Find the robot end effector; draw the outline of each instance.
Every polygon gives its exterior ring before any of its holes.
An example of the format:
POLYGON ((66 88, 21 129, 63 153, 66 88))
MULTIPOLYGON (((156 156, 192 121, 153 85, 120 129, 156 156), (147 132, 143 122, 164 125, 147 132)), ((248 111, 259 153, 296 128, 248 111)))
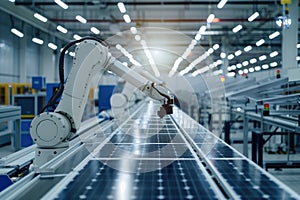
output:
POLYGON ((173 114, 173 105, 174 101, 172 96, 169 95, 167 91, 164 87, 160 85, 155 85, 153 82, 151 85, 149 96, 154 99, 161 101, 162 104, 159 111, 157 113, 160 118, 162 118, 166 115, 173 114))

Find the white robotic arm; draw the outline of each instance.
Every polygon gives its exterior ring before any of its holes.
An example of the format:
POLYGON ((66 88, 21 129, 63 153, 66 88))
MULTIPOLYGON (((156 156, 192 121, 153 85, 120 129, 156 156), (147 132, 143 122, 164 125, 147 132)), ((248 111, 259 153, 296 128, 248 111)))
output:
MULTIPOLYGON (((112 116, 117 119, 122 121, 127 118, 126 111, 128 109, 136 103, 136 100, 142 99, 140 94, 141 92, 135 90, 134 86, 127 82, 126 82, 123 89, 121 93, 114 93, 110 99, 112 116)), ((159 87, 162 92, 165 89, 161 86, 163 86, 164 82, 157 78, 152 75, 142 67, 135 66, 131 68, 131 71, 133 71, 139 74, 148 80, 156 84, 158 89, 159 87)), ((164 91, 165 94, 168 91, 164 91)))
POLYGON ((67 80, 65 89, 62 94, 62 98, 54 112, 45 112, 35 117, 31 123, 30 132, 32 138, 37 145, 37 147, 34 165, 39 167, 64 151, 69 147, 69 142, 73 137, 79 128, 84 109, 87 101, 91 78, 106 70, 110 70, 130 83, 152 98, 161 101, 162 107, 158 114, 162 117, 166 114, 172 114, 172 107, 173 101, 164 88, 158 87, 153 83, 149 81, 139 74, 131 70, 118 61, 108 52, 108 48, 104 46, 99 42, 95 40, 88 39, 81 42, 76 49, 76 55, 73 61, 73 65, 67 80))

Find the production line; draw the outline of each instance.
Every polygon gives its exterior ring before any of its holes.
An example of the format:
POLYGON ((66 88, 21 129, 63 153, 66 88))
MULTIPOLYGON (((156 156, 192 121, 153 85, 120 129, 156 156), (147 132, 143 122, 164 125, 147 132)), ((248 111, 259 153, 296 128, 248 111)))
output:
MULTIPOLYGON (((104 126, 101 133, 97 124, 92 128, 86 128, 84 135, 95 135, 99 140, 83 138, 66 152, 43 166, 38 173, 32 172, 24 178, 7 189, 0 193, 0 199, 20 199, 24 198, 39 199, 86 199, 166 199, 175 198, 200 199, 283 199, 300 199, 298 195, 258 166, 235 150, 184 113, 180 109, 174 108, 174 114, 161 120, 157 116, 155 111, 160 106, 148 100, 138 105, 131 117, 111 133, 104 126), (31 196, 34 191, 35 196, 31 196)), ((109 125, 111 131, 113 125, 109 125)))

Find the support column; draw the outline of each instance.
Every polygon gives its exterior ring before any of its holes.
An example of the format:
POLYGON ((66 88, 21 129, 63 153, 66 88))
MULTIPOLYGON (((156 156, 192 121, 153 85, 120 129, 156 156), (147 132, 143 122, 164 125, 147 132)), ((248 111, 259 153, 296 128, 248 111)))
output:
POLYGON ((295 68, 298 66, 297 63, 296 58, 298 54, 298 50, 297 50, 296 46, 298 42, 298 15, 299 17, 298 8, 299 0, 292 0, 292 4, 288 5, 289 9, 289 13, 292 23, 289 29, 283 29, 282 34, 282 70, 284 75, 287 76, 288 69, 295 68))
POLYGON ((20 39, 19 46, 19 71, 20 75, 19 82, 22 83, 26 83, 27 81, 27 75, 26 58, 26 43, 28 38, 26 37, 26 33, 23 38, 20 39))
POLYGON ((54 70, 55 64, 55 57, 54 53, 52 49, 48 48, 47 43, 46 41, 45 44, 40 47, 41 48, 40 65, 40 70, 39 74, 42 76, 46 77, 46 81, 49 82, 54 82, 55 80, 55 68, 54 70))

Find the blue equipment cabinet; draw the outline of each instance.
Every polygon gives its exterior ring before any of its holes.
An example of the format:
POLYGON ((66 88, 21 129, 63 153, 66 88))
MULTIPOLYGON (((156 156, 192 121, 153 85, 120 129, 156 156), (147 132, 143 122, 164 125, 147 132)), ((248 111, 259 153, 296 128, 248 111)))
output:
POLYGON ((104 110, 112 109, 111 108, 110 99, 112 95, 115 88, 115 85, 99 85, 98 98, 98 103, 99 113, 104 110))
POLYGON ((35 76, 33 77, 32 78, 32 88, 36 90, 40 90, 44 89, 46 84, 45 77, 39 76, 35 76))

